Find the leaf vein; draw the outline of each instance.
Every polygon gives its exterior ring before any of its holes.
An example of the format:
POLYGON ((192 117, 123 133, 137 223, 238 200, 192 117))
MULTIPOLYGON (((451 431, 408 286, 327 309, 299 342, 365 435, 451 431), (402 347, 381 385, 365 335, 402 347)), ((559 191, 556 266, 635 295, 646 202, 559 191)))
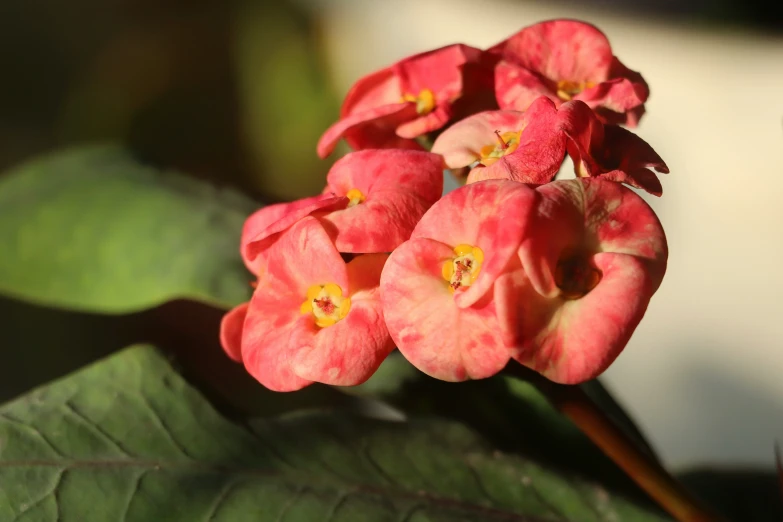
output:
POLYGON ((10 416, 8 413, 0 412, 0 419, 6 421, 7 423, 21 427, 28 431, 30 431, 46 444, 59 458, 67 458, 67 456, 60 451, 38 428, 31 424, 27 424, 10 416))
POLYGON ((133 458, 135 456, 124 448, 117 439, 112 436, 97 424, 80 411, 70 400, 63 402, 63 405, 67 411, 80 420, 83 424, 87 426, 96 433, 104 440, 114 447, 118 451, 123 455, 129 458, 133 458))

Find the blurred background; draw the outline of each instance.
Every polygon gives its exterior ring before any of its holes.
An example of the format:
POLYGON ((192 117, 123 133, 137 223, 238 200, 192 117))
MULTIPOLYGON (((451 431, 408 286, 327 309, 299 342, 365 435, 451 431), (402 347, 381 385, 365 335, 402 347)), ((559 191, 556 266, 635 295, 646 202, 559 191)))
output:
MULTIPOLYGON (((121 139, 150 161, 245 190, 262 202, 290 199, 320 192, 330 162, 317 159, 314 146, 322 131, 336 118, 342 96, 357 78, 408 55, 458 41, 485 48, 527 25, 555 17, 578 18, 595 24, 607 34, 619 59, 644 75, 652 89, 646 115, 637 131, 665 160, 673 173, 663 178, 664 198, 648 198, 667 230, 671 254, 668 275, 631 343, 603 380, 640 424, 666 462, 675 467, 711 464, 772 466, 774 441, 783 437, 783 234, 783 165, 783 22, 759 0, 640 1, 360 0, 241 1, 213 0, 4 0, 0 5, 0 171, 40 153, 68 145, 110 139, 121 139)), ((67 326, 81 346, 97 346, 72 365, 106 349, 99 336, 125 337, 139 318, 106 322, 85 314, 59 314, 4 299, 0 301, 3 328, 0 400, 61 372, 58 364, 72 356, 64 350, 42 361, 15 349, 22 340, 29 345, 56 337, 67 326)))

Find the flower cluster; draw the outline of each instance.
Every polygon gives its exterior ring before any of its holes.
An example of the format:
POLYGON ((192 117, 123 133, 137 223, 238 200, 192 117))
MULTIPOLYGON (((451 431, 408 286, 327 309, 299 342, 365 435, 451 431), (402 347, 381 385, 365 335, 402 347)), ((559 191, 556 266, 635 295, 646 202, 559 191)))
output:
POLYGON ((337 161, 329 172, 322 195, 262 208, 246 220, 240 249, 247 268, 257 277, 253 297, 224 316, 220 335, 225 350, 267 388, 280 391, 296 390, 315 382, 337 385, 357 385, 368 379, 396 346, 417 369, 446 381, 486 378, 498 372, 513 359, 560 383, 579 383, 601 374, 624 348, 664 275, 667 258, 666 238, 654 211, 628 185, 659 196, 663 189, 654 171, 669 172, 664 162, 646 142, 618 124, 636 126, 650 91, 640 74, 625 67, 613 54, 605 35, 587 23, 556 19, 528 27, 486 51, 460 44, 412 56, 359 80, 348 93, 338 121, 326 131, 316 149, 326 157, 341 138, 356 150, 337 161), (467 171, 466 185, 442 197, 444 170, 467 171), (576 179, 554 180, 567 154, 573 160, 576 179))

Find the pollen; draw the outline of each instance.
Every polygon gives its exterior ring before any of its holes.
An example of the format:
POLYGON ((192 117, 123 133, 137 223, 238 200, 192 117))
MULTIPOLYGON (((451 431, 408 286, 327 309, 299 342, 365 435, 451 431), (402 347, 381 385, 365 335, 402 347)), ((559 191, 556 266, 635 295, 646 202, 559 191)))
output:
POLYGON ((405 94, 401 97, 403 102, 412 102, 416 103, 416 110, 419 115, 425 115, 433 111, 436 105, 435 100, 435 96, 432 90, 424 88, 417 95, 409 94, 405 94))
POLYGON ((479 274, 484 258, 484 252, 478 247, 466 244, 460 244, 454 248, 454 257, 446 261, 442 266, 442 277, 448 284, 449 289, 452 293, 460 288, 469 286, 475 282, 479 274))
POLYGON ((594 87, 596 85, 594 82, 586 81, 580 81, 562 80, 557 82, 556 89, 556 93, 559 98, 565 101, 570 101, 575 96, 582 92, 583 90, 594 87))
POLYGON ((328 283, 323 285, 313 285, 308 288, 305 299, 300 308, 301 314, 310 314, 314 317, 316 325, 320 327, 326 327, 334 324, 345 317, 348 313, 350 309, 351 301, 349 297, 343 296, 343 292, 340 286, 333 283, 328 283))
POLYGON ((480 163, 485 166, 490 166, 504 156, 513 153, 519 146, 522 130, 516 131, 509 131, 503 132, 496 130, 494 133, 496 143, 487 145, 481 148, 480 153, 480 163))
POLYGON ((357 205, 365 201, 366 197, 359 189, 353 188, 346 193, 346 197, 350 199, 349 200, 348 207, 352 207, 357 205))

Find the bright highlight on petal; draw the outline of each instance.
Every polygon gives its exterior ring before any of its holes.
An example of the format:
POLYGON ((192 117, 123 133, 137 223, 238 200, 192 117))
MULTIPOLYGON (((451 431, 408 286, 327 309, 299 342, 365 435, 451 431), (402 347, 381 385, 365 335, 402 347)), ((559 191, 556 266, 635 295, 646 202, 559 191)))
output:
POLYGON ((435 96, 432 90, 424 88, 420 91, 418 95, 406 94, 402 95, 402 101, 407 102, 412 102, 416 103, 416 110, 419 115, 425 115, 431 112, 436 107, 435 96))
POLYGON ((328 283, 324 285, 314 285, 308 288, 306 295, 306 300, 301 304, 300 311, 303 315, 310 313, 314 316, 316 325, 323 328, 333 325, 347 315, 350 309, 351 301, 349 297, 344 297, 342 289, 340 286, 333 283, 328 283))

